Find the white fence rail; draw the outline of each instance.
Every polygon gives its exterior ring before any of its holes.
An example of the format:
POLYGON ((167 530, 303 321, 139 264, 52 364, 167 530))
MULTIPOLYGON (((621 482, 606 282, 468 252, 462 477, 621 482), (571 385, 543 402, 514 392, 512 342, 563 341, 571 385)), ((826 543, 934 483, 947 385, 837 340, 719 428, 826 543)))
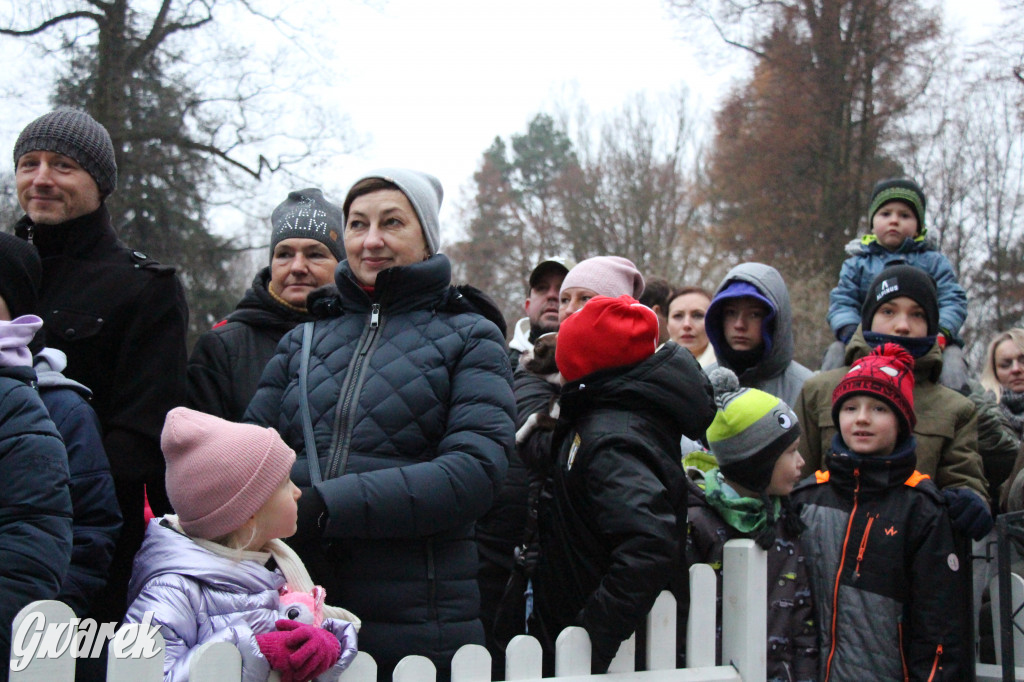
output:
MULTIPOLYGON (((723 562, 723 659, 728 665, 715 666, 716 582, 712 568, 697 564, 690 569, 691 601, 687 626, 687 669, 675 670, 676 616, 675 599, 667 591, 659 597, 647 619, 646 671, 634 671, 635 638, 625 641, 602 680, 609 682, 764 682, 766 657, 766 555, 751 540, 733 540, 726 544, 723 562)), ((58 601, 37 601, 25 607, 13 622, 10 682, 73 682, 77 650, 93 653, 100 638, 89 628, 80 628, 70 608, 58 601)), ((161 682, 164 640, 158 632, 148 652, 136 626, 124 626, 110 642, 106 682, 161 682)), ((591 647, 586 631, 572 626, 561 633, 556 642, 555 675, 562 682, 593 682, 590 671, 591 647)), ((190 665, 191 682, 235 682, 241 679, 240 653, 231 644, 215 643, 202 646, 190 665)), ((506 679, 511 682, 538 681, 542 678, 541 646, 533 637, 519 636, 512 640, 506 650, 506 679)), ((477 645, 466 645, 452 659, 452 682, 490 682, 491 658, 486 649, 477 645)), ((407 656, 395 668, 392 682, 434 682, 437 676, 433 663, 421 656, 407 656)), ((376 682, 377 666, 371 656, 361 651, 343 677, 343 682, 376 682)), ((1000 680, 992 666, 978 666, 978 680, 1000 680)), ((1014 604, 1024 602, 1024 581, 1015 575, 1014 604)), ((1016 661, 1024 661, 1024 642, 1018 642, 1016 661)), ((1017 668, 1019 680, 1024 668, 1017 668)))

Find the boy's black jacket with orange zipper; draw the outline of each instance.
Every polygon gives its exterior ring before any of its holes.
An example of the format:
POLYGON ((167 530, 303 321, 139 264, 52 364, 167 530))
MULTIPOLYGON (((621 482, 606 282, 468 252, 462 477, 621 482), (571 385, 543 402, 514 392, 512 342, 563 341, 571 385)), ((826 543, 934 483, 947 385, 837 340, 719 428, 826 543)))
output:
POLYGON ((793 502, 807 528, 801 537, 811 577, 821 638, 821 681, 834 682, 878 680, 966 680, 963 655, 968 633, 962 632, 962 609, 966 609, 964 569, 956 555, 953 534, 943 497, 929 478, 916 471, 915 441, 912 436, 898 443, 894 452, 886 457, 861 457, 849 451, 837 433, 827 463, 828 469, 804 480, 792 493, 793 502))

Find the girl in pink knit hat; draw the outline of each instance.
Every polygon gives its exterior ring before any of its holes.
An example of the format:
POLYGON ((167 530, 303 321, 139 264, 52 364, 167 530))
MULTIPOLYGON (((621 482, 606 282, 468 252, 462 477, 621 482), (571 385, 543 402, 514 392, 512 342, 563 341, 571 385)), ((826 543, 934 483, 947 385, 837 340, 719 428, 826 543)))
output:
POLYGON ((242 661, 242 681, 265 681, 271 669, 280 671, 282 682, 305 681, 334 682, 355 657, 358 619, 344 609, 324 605, 320 624, 293 621, 279 616, 283 592, 310 592, 314 585, 298 556, 279 539, 295 534, 299 489, 289 480, 295 454, 273 429, 230 422, 182 407, 169 411, 161 436, 169 498, 178 514, 151 520, 142 546, 135 558, 129 590, 130 606, 124 622, 141 624, 148 613, 165 639, 164 679, 168 682, 187 681, 192 655, 202 643, 227 641, 238 648, 242 661))

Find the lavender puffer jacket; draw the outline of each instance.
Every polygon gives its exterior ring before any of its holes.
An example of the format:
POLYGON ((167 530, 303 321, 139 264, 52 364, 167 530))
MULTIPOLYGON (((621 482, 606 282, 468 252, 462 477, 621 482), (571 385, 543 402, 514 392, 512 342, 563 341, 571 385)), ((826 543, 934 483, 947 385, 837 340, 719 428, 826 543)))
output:
MULTIPOLYGON (((165 641, 164 682, 187 682, 192 653, 203 643, 224 641, 235 645, 242 656, 242 682, 265 682, 270 672, 269 664, 259 649, 254 635, 273 631, 278 618, 279 590, 285 583, 285 577, 255 561, 235 561, 215 555, 172 528, 162 518, 150 521, 143 545, 135 557, 128 595, 131 604, 125 619, 125 623, 142 623, 146 612, 153 612, 152 623, 158 626, 165 641)), ((317 682, 335 682, 357 653, 355 628, 344 620, 326 619, 322 626, 337 637, 341 645, 341 656, 332 668, 317 678, 317 682)))

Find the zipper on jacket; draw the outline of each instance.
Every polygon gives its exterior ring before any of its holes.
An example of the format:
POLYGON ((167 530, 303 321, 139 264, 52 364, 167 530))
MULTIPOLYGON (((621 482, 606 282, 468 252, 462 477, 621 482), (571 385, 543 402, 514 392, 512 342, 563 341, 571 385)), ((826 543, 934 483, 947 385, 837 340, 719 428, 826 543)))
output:
POLYGON ((902 616, 900 616, 898 622, 898 643, 903 674, 903 682, 909 682, 909 673, 906 661, 903 640, 903 627, 902 616))
POLYGON ((364 331, 353 359, 349 367, 342 393, 339 397, 334 419, 336 434, 333 440, 335 444, 324 479, 337 477, 345 472, 351 443, 352 432, 351 417, 352 408, 360 392, 365 379, 366 369, 380 328, 381 308, 380 303, 375 303, 371 306, 370 323, 364 331))
POLYGON ((30 224, 26 227, 27 242, 30 244, 33 244, 34 234, 34 225, 30 224))
POLYGON ((930 674, 927 681, 931 682, 936 679, 936 674, 940 667, 941 656, 943 652, 943 648, 940 643, 937 647, 933 663, 930 674))
POLYGON ((870 513, 867 517, 867 523, 858 549, 857 560, 855 568, 855 578, 859 578, 860 572, 860 568, 868 542, 869 534, 874 520, 879 515, 871 516, 870 513))
POLYGON ((837 645, 836 638, 836 629, 839 587, 846 556, 846 550, 858 504, 858 497, 860 485, 859 468, 854 470, 855 486, 853 497, 853 505, 849 515, 845 536, 841 548, 839 565, 835 577, 835 582, 832 599, 832 612, 830 628, 830 648, 827 661, 824 682, 829 682, 831 671, 831 666, 837 645))

